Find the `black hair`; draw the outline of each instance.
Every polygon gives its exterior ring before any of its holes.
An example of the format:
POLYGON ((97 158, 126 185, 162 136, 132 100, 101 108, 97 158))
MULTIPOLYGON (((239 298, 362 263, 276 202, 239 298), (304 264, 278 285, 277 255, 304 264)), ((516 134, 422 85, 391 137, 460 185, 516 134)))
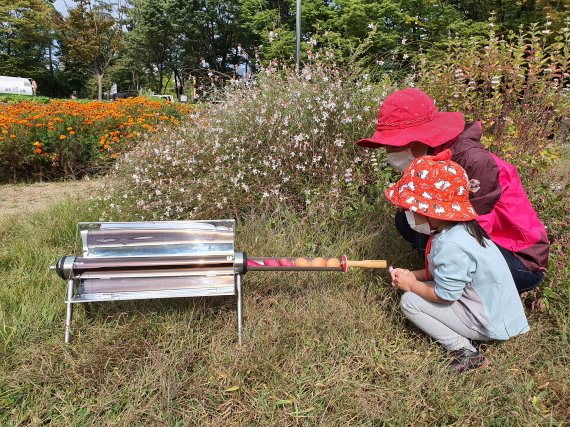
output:
POLYGON ((482 247, 486 247, 487 245, 486 239, 490 240, 490 237, 477 221, 474 219, 469 221, 463 222, 448 222, 446 228, 451 228, 457 225, 462 224, 470 235, 475 238, 482 247))

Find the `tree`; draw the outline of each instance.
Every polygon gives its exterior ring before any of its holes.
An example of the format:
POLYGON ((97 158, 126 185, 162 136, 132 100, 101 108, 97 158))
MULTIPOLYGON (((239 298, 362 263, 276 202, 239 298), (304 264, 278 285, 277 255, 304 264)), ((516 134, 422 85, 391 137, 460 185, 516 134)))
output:
POLYGON ((57 14, 52 4, 44 0, 0 0, 0 74, 6 75, 31 77, 37 80, 42 80, 46 78, 49 59, 48 53, 54 42, 54 24, 57 14))
POLYGON ((87 66, 95 77, 97 84, 98 99, 102 100, 102 86, 103 78, 111 62, 115 57, 122 44, 123 34, 120 23, 113 15, 113 9, 109 4, 90 0, 77 0, 77 5, 69 10, 69 15, 63 22, 60 29, 64 46, 64 62, 73 67, 79 68, 87 66))
POLYGON ((496 24, 499 26, 498 33, 512 31, 517 32, 521 25, 525 28, 529 28, 530 24, 535 23, 545 22, 548 14, 553 24, 551 30, 556 31, 560 29, 564 24, 564 18, 568 16, 570 5, 569 0, 451 0, 450 4, 466 18, 475 21, 484 22, 489 19, 489 14, 494 12, 496 24))
POLYGON ((182 64, 196 68, 202 57, 210 68, 222 73, 232 72, 236 64, 238 47, 248 49, 253 48, 251 33, 241 20, 241 6, 237 0, 172 0, 170 7, 170 14, 173 18, 173 26, 183 54, 182 64))
MULTIPOLYGON (((393 60, 401 60, 403 56, 411 57, 421 48, 426 48, 446 39, 451 26, 467 22, 458 11, 444 1, 428 0, 337 0, 333 1, 311 0, 302 0, 302 28, 301 39, 307 49, 315 42, 328 45, 337 51, 341 59, 349 56, 363 48, 363 41, 367 41, 367 49, 361 53, 378 62, 386 62, 393 61, 391 56, 400 55, 393 60), (367 40, 372 32, 372 40, 367 40)), ((274 58, 288 58, 294 56, 295 46, 295 0, 276 2, 272 0, 241 0, 242 14, 245 18, 243 25, 255 33, 263 45, 262 52, 267 60, 274 58)), ((470 36, 481 28, 468 26, 455 28, 470 36)))
POLYGON ((138 63, 144 69, 148 82, 155 93, 162 93, 164 82, 164 78, 169 76, 171 56, 182 47, 174 43, 176 36, 172 27, 172 21, 175 17, 168 13, 169 0, 132 0, 131 5, 126 12, 127 16, 126 26, 128 30, 125 41, 126 47, 125 55, 129 58, 127 62, 131 65, 131 69, 136 69, 138 63))
POLYGON ((161 93, 173 75, 177 93, 182 90, 189 75, 195 76, 199 72, 207 73, 208 69, 216 74, 231 74, 245 57, 244 48, 251 48, 253 52, 251 33, 240 24, 240 7, 237 0, 131 0, 130 6, 127 12, 128 19, 126 25, 128 31, 126 37, 127 52, 132 64, 138 63, 144 68, 148 83, 155 92, 161 93))

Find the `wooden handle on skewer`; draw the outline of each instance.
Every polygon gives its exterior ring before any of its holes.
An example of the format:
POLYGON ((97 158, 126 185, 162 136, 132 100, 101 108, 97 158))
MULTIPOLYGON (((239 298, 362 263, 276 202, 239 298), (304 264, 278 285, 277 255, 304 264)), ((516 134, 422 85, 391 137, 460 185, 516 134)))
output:
POLYGON ((355 267, 370 269, 381 269, 387 268, 387 261, 385 260, 367 260, 355 261, 345 261, 348 269, 349 266, 350 268, 355 267))
POLYGON ((387 264, 386 260, 362 260, 360 261, 349 261, 348 263, 348 267, 357 267, 371 269, 387 268, 387 264))

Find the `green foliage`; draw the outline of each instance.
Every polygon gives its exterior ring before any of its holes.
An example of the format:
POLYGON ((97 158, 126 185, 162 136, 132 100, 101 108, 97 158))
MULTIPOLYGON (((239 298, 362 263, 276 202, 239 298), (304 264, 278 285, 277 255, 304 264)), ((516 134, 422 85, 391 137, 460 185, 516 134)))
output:
POLYGON ((47 53, 53 43, 55 35, 53 31, 56 13, 52 4, 42 0, 16 0, 12 1, 0 0, 0 75, 19 76, 39 79, 44 73, 49 60, 47 53))
POLYGON ((569 2, 553 0, 521 1, 517 0, 454 0, 449 3, 468 20, 483 22, 488 19, 488 14, 492 12, 496 14, 496 21, 499 26, 502 33, 506 34, 512 31, 517 32, 520 26, 527 27, 534 23, 550 21, 553 25, 555 32, 564 27, 564 20, 568 15, 569 2))
POLYGON ((76 6, 68 11, 69 15, 60 25, 61 39, 63 43, 63 61, 73 67, 79 68, 84 67, 90 70, 97 79, 98 91, 98 99, 102 101, 102 80, 111 62, 121 47, 123 35, 122 28, 112 15, 113 10, 108 3, 89 0, 78 0, 76 6))
POLYGON ((123 60, 124 64, 134 72, 143 71, 139 74, 146 74, 149 87, 157 93, 162 93, 163 76, 171 71, 170 62, 174 54, 176 35, 173 28, 175 18, 168 7, 171 2, 162 0, 138 0, 133 2, 133 7, 129 9, 127 21, 131 29, 125 36, 126 47, 123 60))
POLYGON ((466 44, 459 38, 449 38, 446 55, 437 60, 428 54, 423 55, 416 71, 417 85, 435 98, 440 106, 446 110, 464 112, 468 121, 481 120, 484 132, 484 142, 489 149, 512 163, 524 165, 523 175, 546 171, 557 157, 560 145, 568 139, 568 118, 570 114, 570 99, 567 76, 570 71, 570 30, 566 28, 562 30, 553 43, 549 43, 550 31, 547 25, 543 30, 533 25, 529 32, 511 33, 507 38, 497 35, 491 20, 488 38, 484 39, 473 38, 466 44))
MULTIPOLYGON (((172 84, 178 93, 190 94, 192 78, 207 74, 207 68, 219 73, 232 75, 240 64, 255 70, 261 61, 265 67, 273 60, 290 62, 295 56, 296 1, 252 0, 208 0, 200 2, 177 0, 133 0, 116 7, 106 0, 80 0, 63 16, 55 12, 52 5, 42 0, 19 0, 15 3, 4 0, 0 5, 3 26, 0 30, 0 68, 8 75, 20 75, 23 71, 38 82, 42 95, 67 97, 74 90, 82 96, 90 96, 87 74, 92 74, 100 100, 103 88, 114 82, 119 83, 119 90, 138 90, 145 86, 157 93, 163 93, 163 84, 172 84)), ((567 2, 502 0, 469 1, 357 0, 341 0, 334 2, 306 0, 302 2, 302 23, 301 36, 303 61, 308 60, 315 44, 335 49, 337 61, 344 62, 358 51, 364 54, 369 72, 391 72, 399 78, 405 75, 417 58, 418 53, 429 51, 428 59, 438 56, 437 49, 443 47, 449 33, 466 43, 472 37, 482 37, 489 14, 495 10, 496 32, 504 36, 535 23, 550 23, 550 30, 553 35, 565 27, 563 19, 567 13, 567 2), (370 27, 374 28, 375 36, 364 51, 361 46, 369 36, 370 27)), ((547 43, 555 43, 554 37, 548 36, 547 43)))
POLYGON ((5 103, 16 103, 24 101, 31 101, 45 104, 49 102, 49 97, 35 96, 34 97, 27 95, 20 95, 4 94, 0 94, 0 102, 5 103))
POLYGON ((134 0, 126 11, 127 17, 125 21, 128 31, 125 36, 126 48, 121 55, 121 59, 114 72, 119 77, 129 71, 133 76, 133 84, 138 87, 145 87, 161 95, 170 86, 174 87, 178 93, 192 94, 192 78, 201 77, 208 74, 208 68, 219 74, 233 74, 243 54, 238 54, 238 46, 248 46, 248 50, 251 55, 254 44, 250 39, 250 33, 241 23, 242 16, 237 0, 209 0, 201 2, 192 2, 177 0, 134 0))

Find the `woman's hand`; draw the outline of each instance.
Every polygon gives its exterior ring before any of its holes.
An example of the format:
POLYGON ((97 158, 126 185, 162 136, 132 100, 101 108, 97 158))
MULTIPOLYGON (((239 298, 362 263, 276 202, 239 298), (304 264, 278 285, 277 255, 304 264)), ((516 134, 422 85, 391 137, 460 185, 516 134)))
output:
POLYGON ((415 273, 407 269, 397 268, 389 268, 392 280, 392 286, 396 288, 406 292, 410 291, 412 286, 417 280, 415 273))

